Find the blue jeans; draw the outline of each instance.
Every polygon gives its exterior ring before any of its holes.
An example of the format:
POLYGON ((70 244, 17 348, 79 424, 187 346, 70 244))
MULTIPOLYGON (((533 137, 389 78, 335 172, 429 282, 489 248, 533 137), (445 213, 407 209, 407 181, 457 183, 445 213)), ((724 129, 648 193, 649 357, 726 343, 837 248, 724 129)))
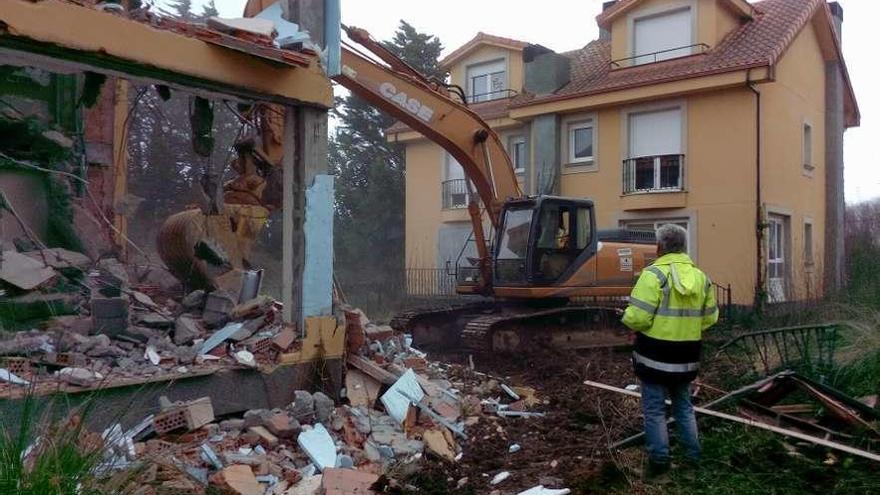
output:
POLYGON ((641 381, 642 406, 644 421, 646 448, 650 462, 666 464, 670 461, 669 444, 665 400, 668 392, 672 405, 672 414, 677 425, 679 441, 684 445, 686 456, 693 461, 698 461, 700 457, 700 447, 696 420, 690 399, 689 384, 685 383, 674 385, 664 385, 641 381))

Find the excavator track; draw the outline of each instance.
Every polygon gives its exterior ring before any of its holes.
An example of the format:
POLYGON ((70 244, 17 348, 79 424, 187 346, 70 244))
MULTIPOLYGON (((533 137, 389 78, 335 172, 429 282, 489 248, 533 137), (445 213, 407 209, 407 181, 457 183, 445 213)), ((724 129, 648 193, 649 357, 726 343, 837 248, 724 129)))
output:
POLYGON ((409 310, 395 315, 389 325, 396 331, 413 335, 414 345, 428 348, 436 346, 448 348, 459 346, 461 329, 465 322, 475 317, 494 311, 496 304, 490 301, 469 303, 439 307, 409 310))
POLYGON ((464 347, 475 352, 523 352, 535 347, 552 347, 570 349, 580 349, 624 346, 630 342, 630 332, 620 323, 621 309, 612 307, 586 306, 566 306, 564 307, 527 312, 506 313, 479 316, 467 322, 461 334, 461 340, 464 347))

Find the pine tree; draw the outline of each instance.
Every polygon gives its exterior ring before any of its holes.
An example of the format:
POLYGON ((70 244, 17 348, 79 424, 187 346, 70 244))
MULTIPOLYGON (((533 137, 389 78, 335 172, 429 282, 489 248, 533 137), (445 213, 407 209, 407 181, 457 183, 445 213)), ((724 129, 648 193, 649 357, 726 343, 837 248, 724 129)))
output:
MULTIPOLYGON (((344 288, 354 297, 364 281, 370 281, 378 288, 400 286, 404 265, 405 159, 402 145, 387 142, 384 131, 396 121, 355 95, 337 99, 334 114, 338 121, 337 134, 331 139, 329 160, 336 177, 336 200, 335 253, 337 272, 344 288)), ((439 67, 438 60, 443 47, 438 37, 419 32, 405 21, 401 21, 394 38, 382 44, 426 76, 444 79, 444 73, 439 67)))
POLYGON ((215 0, 211 0, 203 6, 201 17, 204 18, 215 17, 220 15, 215 3, 215 0))
POLYGON ((166 0, 167 5, 165 8, 159 7, 158 9, 160 13, 183 20, 190 21, 197 19, 197 16, 194 14, 193 9, 192 0, 166 0))

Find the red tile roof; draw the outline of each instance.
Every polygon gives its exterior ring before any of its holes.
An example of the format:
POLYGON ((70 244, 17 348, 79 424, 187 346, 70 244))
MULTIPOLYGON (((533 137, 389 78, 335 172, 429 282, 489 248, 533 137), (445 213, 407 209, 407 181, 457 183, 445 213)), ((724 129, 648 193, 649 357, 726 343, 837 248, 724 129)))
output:
MULTIPOLYGON (((480 116, 484 121, 506 117, 509 113, 511 98, 504 98, 478 103, 469 104, 469 108, 480 116)), ((385 130, 387 134, 406 132, 411 130, 407 125, 397 120, 391 127, 385 130)))
POLYGON ((511 107, 518 107, 551 101, 585 96, 691 78, 773 65, 779 60, 796 36, 815 14, 818 8, 827 8, 824 0, 764 0, 754 4, 757 12, 753 19, 744 23, 706 53, 671 60, 615 70, 611 69, 611 49, 609 41, 595 40, 582 49, 563 54, 572 58, 571 79, 569 83, 553 94, 538 96, 530 94, 522 94, 514 98, 511 107))
POLYGON ((442 59, 439 63, 441 67, 448 67, 464 55, 469 52, 477 46, 481 44, 486 44, 497 45, 510 48, 516 50, 521 50, 530 44, 526 42, 510 38, 502 37, 489 34, 482 32, 478 32, 476 36, 469 41, 452 52, 442 59))

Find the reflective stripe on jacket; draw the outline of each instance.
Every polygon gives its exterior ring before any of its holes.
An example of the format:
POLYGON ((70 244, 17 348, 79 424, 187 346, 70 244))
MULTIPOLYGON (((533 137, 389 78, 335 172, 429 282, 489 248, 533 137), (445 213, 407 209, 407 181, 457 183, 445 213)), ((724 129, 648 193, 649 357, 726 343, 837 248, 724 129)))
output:
POLYGON ((710 279, 695 266, 687 254, 674 253, 662 256, 650 266, 645 268, 632 291, 623 319, 625 325, 638 332, 633 359, 637 374, 645 380, 662 382, 692 380, 696 375, 699 365, 701 333, 717 321, 718 315, 714 291, 710 279))

